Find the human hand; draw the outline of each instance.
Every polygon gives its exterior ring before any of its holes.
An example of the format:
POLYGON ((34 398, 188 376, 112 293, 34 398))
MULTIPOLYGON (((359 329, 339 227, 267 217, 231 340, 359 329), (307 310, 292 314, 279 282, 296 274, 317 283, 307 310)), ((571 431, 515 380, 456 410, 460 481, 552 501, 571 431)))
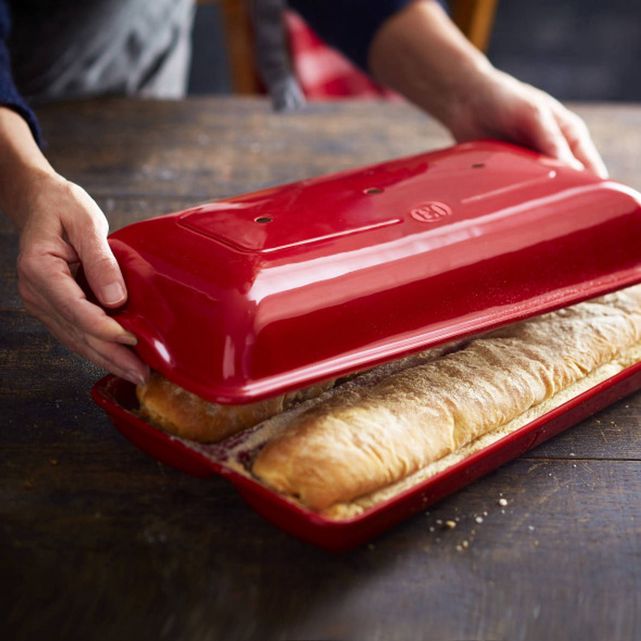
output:
POLYGON ((21 204, 22 211, 14 217, 21 221, 20 253, 18 259, 18 288, 27 310, 41 321, 66 346, 103 368, 134 383, 143 383, 149 375, 147 367, 126 345, 136 345, 136 338, 95 304, 89 302, 73 276, 78 266, 82 265, 87 281, 100 303, 106 307, 114 308, 124 304, 127 295, 122 274, 106 240, 108 225, 106 218, 98 206, 85 190, 56 174, 47 173, 29 181, 29 188, 21 204))
POLYGON ((437 2, 430 0, 411 2, 390 17, 379 29, 370 46, 369 59, 371 71, 379 81, 396 90, 444 124, 459 142, 488 137, 493 137, 528 146, 577 168, 587 168, 602 177, 607 177, 607 171, 583 121, 548 94, 495 69, 484 55, 471 44, 455 26, 437 2))
POLYGON ((583 120, 547 93, 495 69, 491 68, 469 75, 465 80, 465 95, 453 107, 445 123, 458 142, 487 137, 499 138, 527 146, 579 169, 585 168, 606 179, 609 174, 593 142, 588 129, 583 120))

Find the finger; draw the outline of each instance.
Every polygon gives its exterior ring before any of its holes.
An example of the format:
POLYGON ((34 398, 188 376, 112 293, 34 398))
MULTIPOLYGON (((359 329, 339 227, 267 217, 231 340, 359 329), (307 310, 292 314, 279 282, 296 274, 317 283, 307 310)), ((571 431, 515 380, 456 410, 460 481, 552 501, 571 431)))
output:
POLYGON ((99 367, 135 384, 142 384, 149 378, 149 368, 130 350, 122 346, 95 338, 88 335, 83 335, 77 328, 68 326, 62 319, 49 318, 48 328, 56 338, 70 349, 92 362, 99 367))
POLYGON ((584 167, 574 155, 550 107, 546 105, 536 105, 526 121, 525 126, 529 144, 537 150, 551 157, 559 160, 579 170, 584 167))
POLYGON ((564 108, 561 104, 559 108, 555 109, 555 114, 559 123, 561 130, 564 135, 573 154, 585 167, 593 172, 598 176, 602 178, 608 178, 608 171, 590 135, 588 128, 580 117, 564 108))
POLYGON ((71 275, 68 264, 63 260, 52 256, 39 257, 37 267, 27 265, 27 258, 21 262, 21 271, 24 278, 21 284, 21 295, 29 310, 47 325, 47 318, 60 317, 65 323, 97 338, 129 345, 135 345, 137 341, 134 335, 127 331, 99 307, 89 302, 84 293, 71 275))
POLYGON ((99 362, 103 363, 102 367, 128 380, 137 384, 143 384, 149 379, 149 368, 134 352, 127 348, 115 343, 98 339, 89 335, 85 335, 86 344, 92 352, 94 362, 99 362))
POLYGON ((119 266, 107 241, 107 232, 108 226, 103 213, 93 199, 83 192, 83 203, 89 216, 76 216, 66 223, 65 228, 70 243, 75 248, 83 268, 90 287, 100 302, 107 307, 117 307, 125 303, 127 296, 125 283, 119 266))

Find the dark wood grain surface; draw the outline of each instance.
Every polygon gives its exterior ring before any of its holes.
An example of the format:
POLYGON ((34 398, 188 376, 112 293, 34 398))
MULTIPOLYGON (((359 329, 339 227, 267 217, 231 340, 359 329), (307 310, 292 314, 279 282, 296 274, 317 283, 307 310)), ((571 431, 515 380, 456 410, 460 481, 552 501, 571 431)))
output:
MULTIPOLYGON (((89 388, 102 372, 72 355, 21 309, 13 270, 17 239, 7 220, 0 217, 0 436, 0 639, 156 639, 225 640, 313 639, 385 641, 428 640, 633 639, 641 636, 641 394, 632 396, 403 524, 367 546, 342 555, 331 555, 291 538, 253 514, 223 479, 196 480, 151 460, 120 437, 89 397, 89 388), (446 530, 438 523, 453 518, 458 526, 446 530)), ((201 99, 161 103, 122 100, 61 104, 40 112, 53 165, 91 191, 110 218, 112 228, 213 198, 448 144, 445 131, 402 104, 349 103, 316 105, 297 115, 273 115, 262 100, 201 99)), ((589 123, 614 177, 641 189, 637 168, 641 142, 641 106, 576 106, 589 123)))

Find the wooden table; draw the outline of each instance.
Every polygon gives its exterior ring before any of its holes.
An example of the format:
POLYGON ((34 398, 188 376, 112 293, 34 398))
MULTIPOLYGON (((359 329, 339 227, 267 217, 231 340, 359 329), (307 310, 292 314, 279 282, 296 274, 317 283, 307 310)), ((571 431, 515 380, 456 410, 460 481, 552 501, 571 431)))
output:
MULTIPOLYGON (((383 641, 508 639, 631 639, 641 634, 641 395, 633 396, 483 479, 361 549, 337 557, 298 541, 269 525, 247 508, 225 480, 196 480, 151 460, 124 440, 89 399, 89 389, 101 372, 67 352, 20 308, 13 269, 18 239, 4 218, 0 223, 1 260, 0 347, 1 370, 0 637, 7 639, 325 639, 383 641), (438 522, 455 518, 455 529, 443 529, 438 522)), ((42 109, 41 117, 54 166, 92 192, 111 220, 112 228, 205 200, 444 145, 449 139, 442 129, 405 105, 361 103, 316 105, 296 115, 273 115, 262 100, 207 99, 160 103, 121 100, 67 104, 42 109)), ((641 107, 600 105, 580 107, 615 177, 641 189, 638 161, 641 146, 641 107)))

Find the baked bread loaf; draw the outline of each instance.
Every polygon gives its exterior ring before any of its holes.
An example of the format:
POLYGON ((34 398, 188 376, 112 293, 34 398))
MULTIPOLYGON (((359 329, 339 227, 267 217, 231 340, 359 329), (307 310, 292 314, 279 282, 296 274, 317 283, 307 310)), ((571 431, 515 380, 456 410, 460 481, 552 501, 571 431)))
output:
POLYGON ((252 471, 257 478, 277 491, 293 498, 314 511, 324 511, 336 504, 348 502, 400 480, 479 437, 505 424, 585 377, 641 341, 641 285, 498 330, 436 360, 400 371, 369 386, 336 387, 326 399, 300 412, 278 417, 287 428, 262 448, 253 462, 252 471))
MULTIPOLYGON (((138 385, 136 391, 141 413, 148 420, 165 431, 180 437, 203 443, 213 443, 253 426, 306 400, 316 397, 336 384, 342 383, 353 378, 356 374, 330 380, 253 403, 233 405, 212 403, 203 399, 171 382, 156 372, 152 372, 149 381, 143 385, 138 385)), ((367 371, 379 370, 386 375, 404 368, 429 361, 456 347, 459 343, 452 344, 424 351, 367 371)))
POLYGON ((169 381, 156 372, 152 372, 149 381, 144 385, 138 385, 136 390, 141 414, 162 429, 180 437, 204 443, 216 442, 259 423, 272 416, 290 408, 303 401, 317 396, 334 384, 333 380, 249 404, 235 405, 219 404, 206 401, 169 381))

